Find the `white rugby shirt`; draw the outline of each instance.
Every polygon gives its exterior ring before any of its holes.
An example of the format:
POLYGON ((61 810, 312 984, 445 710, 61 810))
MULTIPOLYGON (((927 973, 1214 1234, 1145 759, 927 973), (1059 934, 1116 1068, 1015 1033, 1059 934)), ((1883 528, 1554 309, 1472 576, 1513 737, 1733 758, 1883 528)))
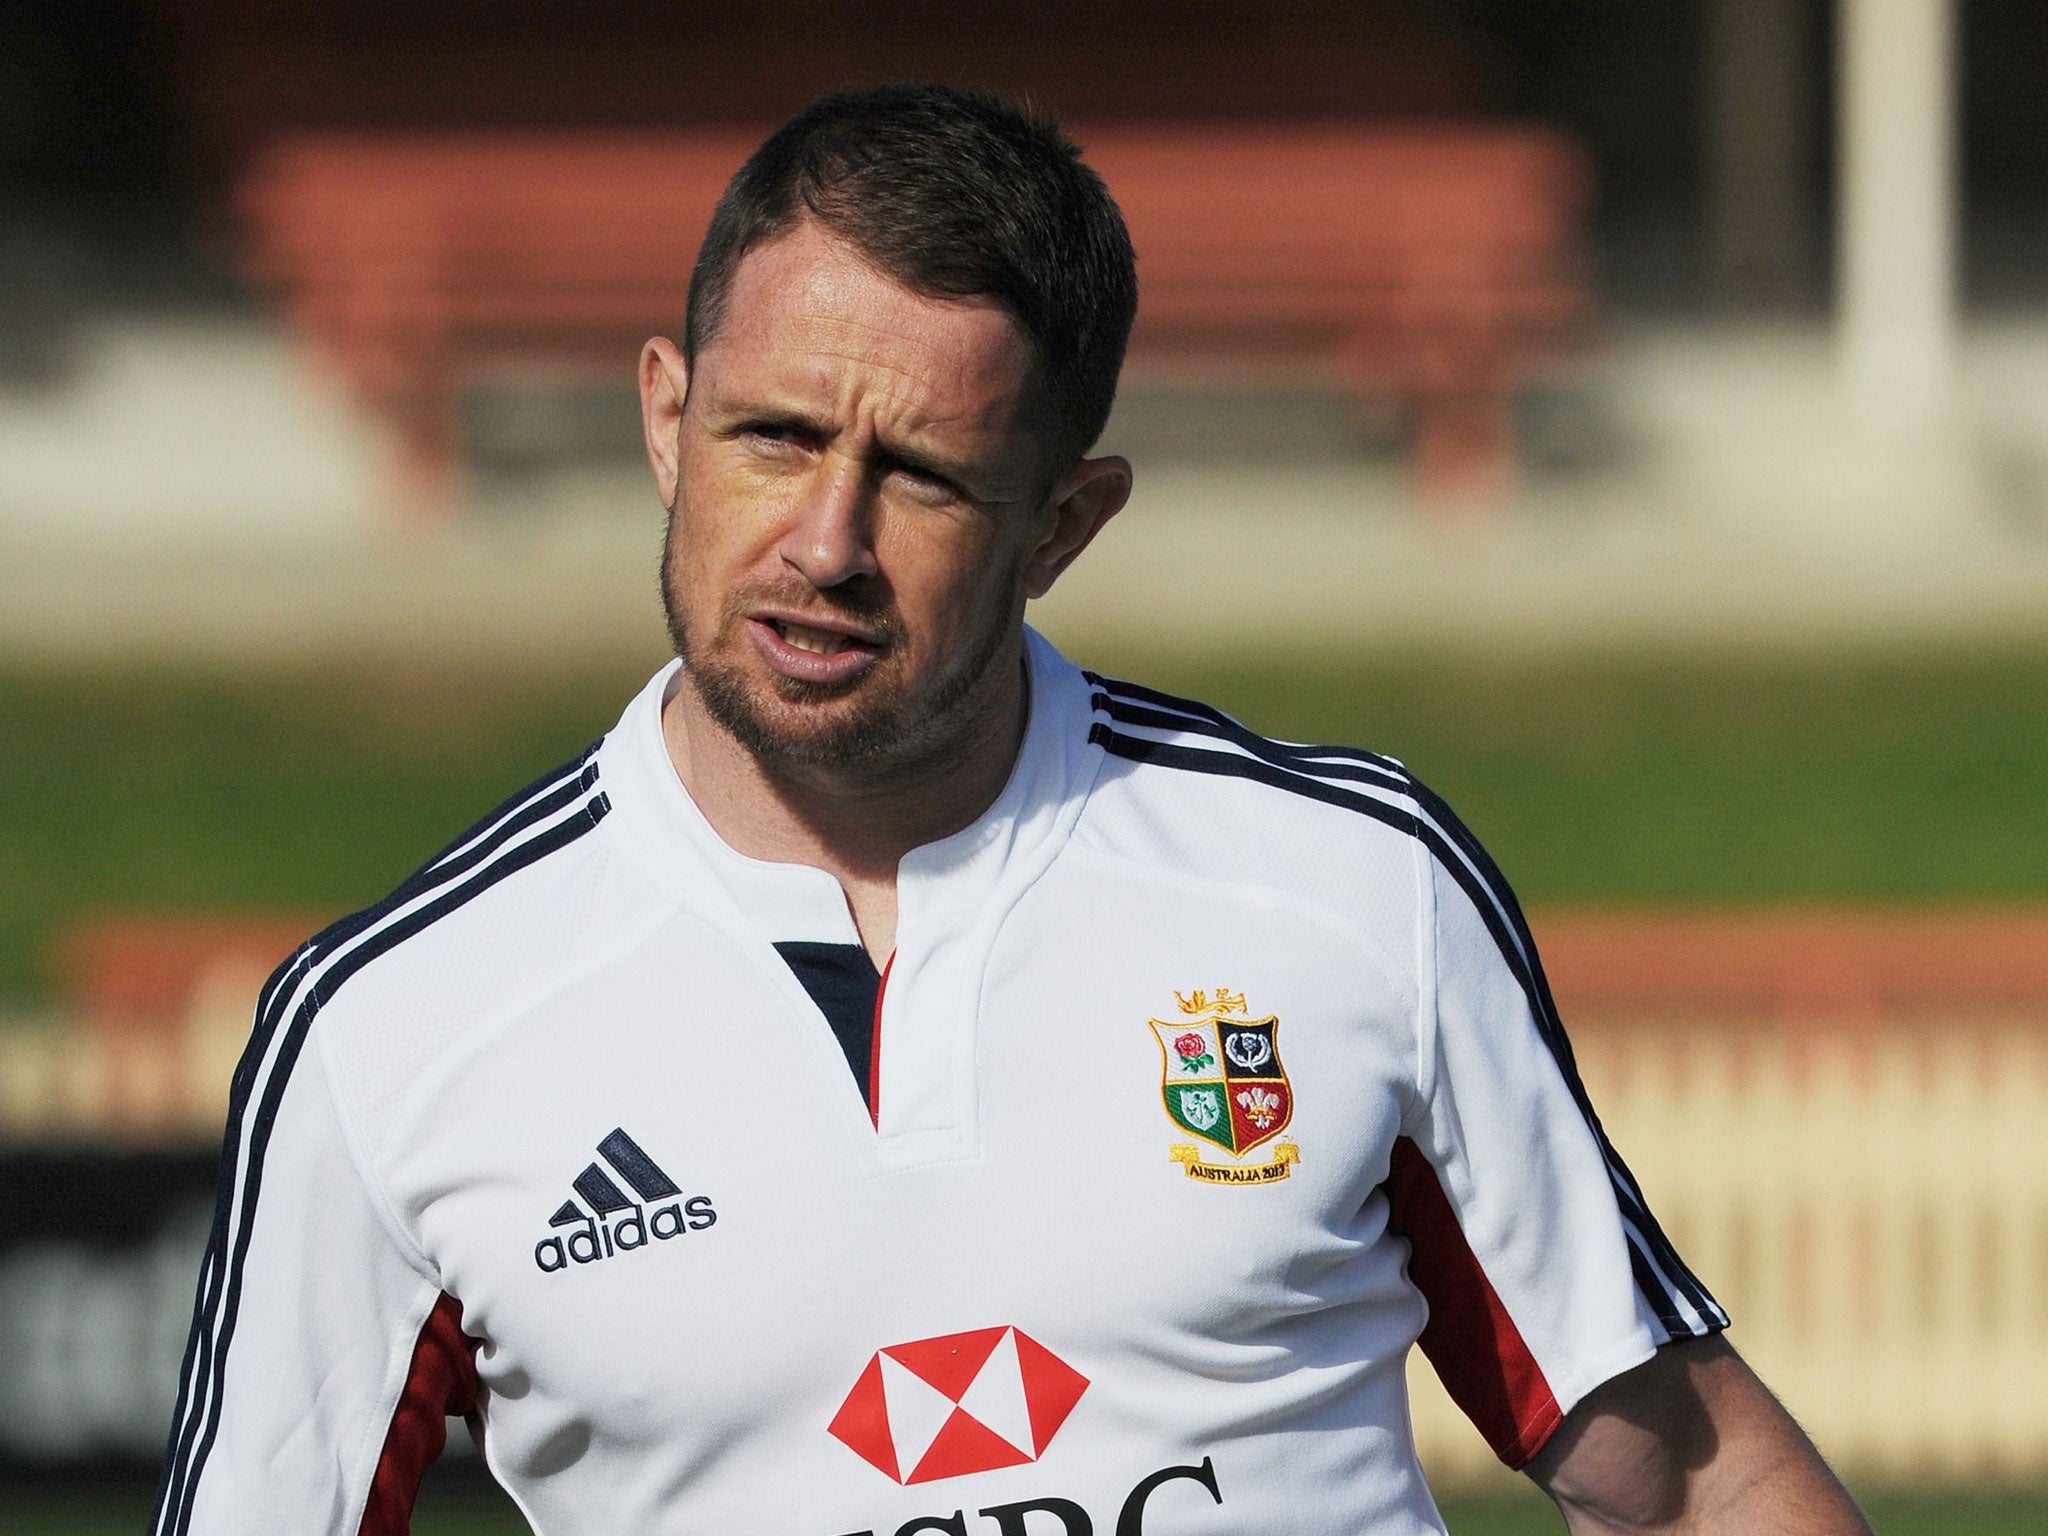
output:
POLYGON ((449 1414, 469 1415, 490 1465, 542 1536, 621 1531, 739 1536, 1188 1536, 1440 1531, 1409 1432, 1403 1359, 1417 1339, 1505 1462, 1522 1465, 1588 1389, 1726 1317, 1669 1246, 1586 1103, 1518 908, 1489 860, 1440 802, 1388 758, 1263 740, 1206 707, 1084 674, 1030 636, 1030 725, 1009 785, 975 824, 902 860, 897 950, 879 989, 836 881, 818 869, 743 858, 717 838, 673 774, 658 725, 667 669, 588 755, 514 799, 380 903, 313 938, 270 981, 234 1089, 218 1207, 154 1530, 160 1535, 399 1530, 449 1414))

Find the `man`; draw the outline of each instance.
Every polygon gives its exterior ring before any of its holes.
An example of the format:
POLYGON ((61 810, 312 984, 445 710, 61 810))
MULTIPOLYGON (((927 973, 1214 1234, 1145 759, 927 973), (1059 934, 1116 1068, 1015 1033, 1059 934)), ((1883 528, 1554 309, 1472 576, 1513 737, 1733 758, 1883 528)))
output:
POLYGON ((683 347, 650 341, 640 368, 648 450, 669 522, 662 584, 677 657, 591 753, 511 801, 375 907, 311 940, 270 982, 241 1070, 156 1531, 400 1531, 448 1413, 468 1415, 492 1467, 539 1530, 1116 1536, 1441 1530, 1407 1432, 1403 1361, 1417 1338, 1497 1451, 1552 1492, 1573 1530, 1863 1531, 1858 1515, 1800 1433, 1717 1335, 1727 1319, 1668 1244, 1587 1106, 1519 912, 1490 862, 1443 806, 1387 758, 1265 741, 1203 706, 1077 672, 1021 619, 1126 500, 1130 466, 1088 453, 1106 418, 1136 299, 1129 246, 1113 204, 1052 128, 981 96, 927 86, 830 96, 770 138, 728 190, 693 272, 683 347))

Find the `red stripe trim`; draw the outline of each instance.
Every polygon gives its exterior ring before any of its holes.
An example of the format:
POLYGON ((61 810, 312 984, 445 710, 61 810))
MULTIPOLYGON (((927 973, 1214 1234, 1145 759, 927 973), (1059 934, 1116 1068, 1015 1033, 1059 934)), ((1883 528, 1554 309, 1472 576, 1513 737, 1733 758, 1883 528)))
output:
POLYGON ((881 1039, 883 1002, 895 953, 893 949, 884 965, 878 983, 872 1019, 870 1053, 867 1088, 867 1098, 873 1124, 879 1129, 879 1106, 881 1039))
POLYGON ((477 1407, 478 1386, 473 1357, 477 1342, 462 1333, 460 1303, 443 1293, 422 1326, 372 1483, 358 1536, 409 1536, 411 1514, 424 1473, 445 1446, 447 1416, 466 1416, 477 1407))
POLYGON ((1507 1466, 1519 1470, 1541 1449, 1563 1417, 1544 1375, 1468 1243, 1435 1169, 1412 1139, 1399 1136, 1393 1145, 1386 1188, 1391 1206, 1390 1227, 1407 1238, 1411 1247, 1409 1277, 1427 1300, 1430 1315, 1418 1341, 1451 1396, 1507 1466))

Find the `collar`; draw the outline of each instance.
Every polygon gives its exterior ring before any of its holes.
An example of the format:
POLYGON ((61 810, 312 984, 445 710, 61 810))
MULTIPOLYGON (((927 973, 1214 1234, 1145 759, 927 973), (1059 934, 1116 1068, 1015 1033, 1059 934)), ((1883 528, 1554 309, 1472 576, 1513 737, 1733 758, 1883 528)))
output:
MULTIPOLYGON (((967 828, 906 853, 898 866, 898 983, 917 954, 958 936, 1009 904, 1048 865, 1071 831, 1101 763, 1100 749, 1089 743, 1090 692, 1083 674, 1027 626, 1024 651, 1029 683, 1029 715, 1016 763, 996 800, 967 828)), ((757 860, 735 851, 717 834, 677 777, 660 727, 663 703, 680 681, 680 663, 671 661, 638 693, 598 750, 599 778, 613 805, 611 820, 624 851, 667 896, 721 928, 762 941, 859 942, 850 912, 836 878, 812 865, 757 860)))

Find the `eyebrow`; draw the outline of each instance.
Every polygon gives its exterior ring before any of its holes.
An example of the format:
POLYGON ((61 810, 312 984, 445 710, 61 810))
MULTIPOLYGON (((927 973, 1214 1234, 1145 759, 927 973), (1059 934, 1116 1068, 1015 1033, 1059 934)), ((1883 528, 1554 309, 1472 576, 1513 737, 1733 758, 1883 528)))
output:
MULTIPOLYGON (((876 456, 883 465, 901 467, 951 485, 963 495, 986 500, 986 494, 970 490, 970 483, 976 476, 975 466, 921 449, 907 447, 883 437, 876 440, 876 456)), ((714 424, 722 434, 746 429, 751 424, 763 424, 796 429, 822 440, 833 434, 829 422, 795 407, 773 406, 763 403, 739 403, 718 414, 723 419, 714 424)))

